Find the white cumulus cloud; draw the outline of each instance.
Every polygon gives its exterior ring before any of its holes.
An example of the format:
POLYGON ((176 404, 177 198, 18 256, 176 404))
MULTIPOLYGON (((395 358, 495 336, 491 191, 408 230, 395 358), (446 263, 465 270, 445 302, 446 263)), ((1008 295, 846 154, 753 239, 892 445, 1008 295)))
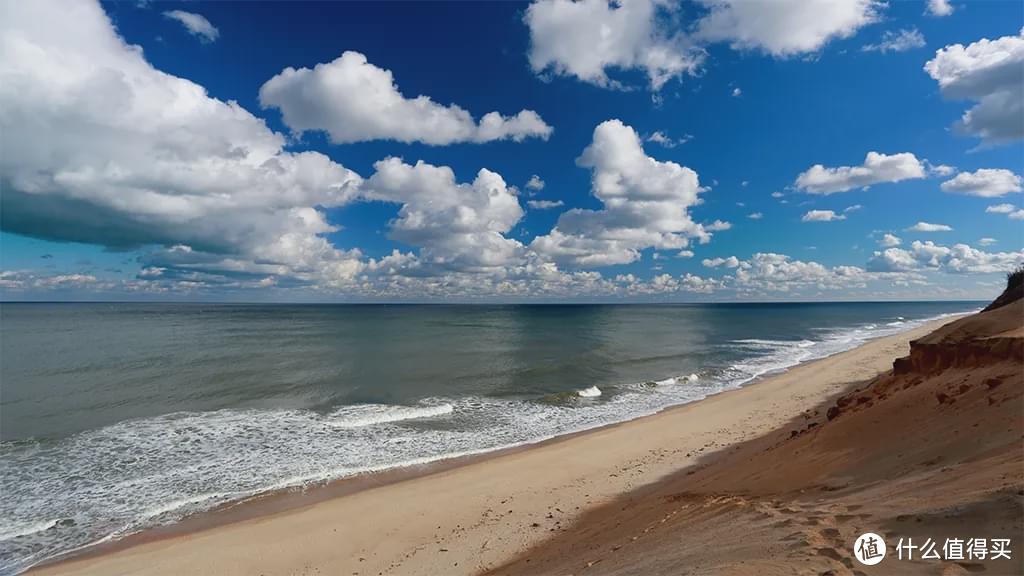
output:
POLYGON ((796 260, 784 254, 770 253, 756 253, 748 260, 740 260, 734 274, 735 285, 741 291, 761 291, 786 292, 806 288, 814 288, 820 290, 847 289, 851 287, 862 286, 869 278, 863 269, 852 266, 844 266, 828 267, 817 262, 796 260))
POLYGON ((924 69, 937 82, 943 95, 950 100, 970 100, 978 103, 965 112, 957 124, 958 129, 989 142, 1009 141, 1024 137, 1024 28, 1019 35, 1001 37, 994 40, 984 38, 968 45, 952 44, 936 51, 935 57, 925 64, 924 69))
MULTIPOLYGON (((687 209, 698 203, 701 188, 696 172, 673 162, 662 162, 645 155, 639 134, 618 120, 608 120, 595 127, 592 142, 577 160, 578 165, 592 169, 592 193, 604 204, 601 210, 572 209, 561 214, 556 226, 549 234, 536 237, 529 246, 543 257, 572 266, 598 266, 629 263, 639 259, 641 249, 648 248, 680 250, 688 246, 691 238, 707 241, 710 237, 708 230, 693 221, 687 209)), ((718 223, 711 226, 719 230, 724 223, 718 223)))
POLYGON ((927 0, 926 13, 932 16, 938 17, 949 16, 954 12, 954 8, 951 4, 949 0, 927 0))
POLYGON ((388 158, 375 164, 376 172, 364 184, 366 198, 402 204, 397 218, 391 222, 389 235, 392 239, 420 248, 420 260, 434 267, 463 270, 478 270, 507 266, 518 262, 523 257, 524 247, 517 241, 504 236, 524 215, 513 188, 508 186, 499 174, 482 168, 472 183, 458 183, 452 170, 445 166, 436 166, 421 162, 409 165, 396 158, 388 158))
POLYGON ((939 232, 952 231, 953 228, 944 224, 937 224, 920 221, 913 226, 907 228, 908 231, 927 232, 939 232))
POLYGON ((992 205, 988 206, 985 211, 986 213, 1005 214, 1012 220, 1024 220, 1024 209, 1018 207, 1012 204, 1004 203, 1005 204, 992 205))
POLYGON ((1010 271, 1024 262, 1024 251, 991 253, 976 249, 966 244, 956 244, 950 247, 936 244, 930 241, 914 241, 909 249, 892 248, 874 253, 867 266, 868 270, 883 272, 895 272, 928 269, 945 271, 951 273, 993 273, 1010 271))
POLYGON ((6 141, 20 142, 0 154, 0 178, 4 183, 0 224, 4 230, 51 240, 83 242, 119 249, 154 247, 153 259, 172 263, 179 269, 238 275, 287 275, 294 278, 344 282, 360 271, 358 253, 336 250, 322 235, 335 230, 320 207, 341 206, 357 196, 360 176, 316 152, 291 153, 284 150, 285 139, 236 103, 211 98, 202 86, 152 68, 138 47, 125 44, 98 3, 41 1, 0 3, 0 131, 6 141))
POLYGON ((715 258, 702 260, 702 265, 711 268, 723 267, 728 268, 735 268, 739 266, 740 262, 738 258, 734 256, 731 256, 726 258, 717 257, 715 258))
POLYGON ((704 58, 704 52, 689 46, 682 35, 670 33, 659 20, 659 13, 674 9, 670 2, 662 0, 634 0, 613 3, 606 0, 537 0, 528 7, 524 19, 530 33, 529 63, 536 73, 550 71, 556 74, 575 77, 582 81, 605 87, 619 87, 620 83, 609 78, 608 71, 615 69, 626 70, 637 69, 645 72, 651 89, 658 90, 669 80, 698 70, 704 58))
POLYGON ((392 140, 440 145, 462 142, 485 142, 510 139, 516 141, 532 138, 548 139, 553 129, 533 110, 523 110, 512 116, 504 116, 497 112, 488 112, 477 123, 469 112, 454 104, 444 106, 423 95, 408 99, 400 91, 390 71, 373 65, 360 52, 348 51, 333 61, 316 65, 313 69, 288 67, 265 83, 259 90, 260 106, 280 109, 285 124, 294 132, 325 131, 333 143, 348 143, 375 140, 392 140))
POLYGON ((1021 176, 1005 169, 980 169, 974 172, 961 172, 952 179, 942 183, 940 187, 943 192, 956 193, 987 198, 1000 197, 1012 192, 1021 192, 1022 188, 1021 176))
POLYGON ((872 0, 777 0, 772 2, 741 0, 701 0, 710 12, 698 22, 697 37, 711 41, 727 41, 735 49, 757 49, 778 57, 785 57, 816 52, 833 39, 850 37, 861 28, 878 20, 885 3, 872 0))
POLYGON ((810 210, 803 215, 801 219, 802 222, 825 222, 841 220, 846 220, 846 215, 838 214, 831 210, 810 210))
POLYGON ((988 206, 985 211, 987 213, 1008 214, 1013 212, 1016 208, 1013 204, 1003 203, 1004 204, 992 205, 988 206))
POLYGON ((899 182, 910 179, 918 179, 926 177, 925 166, 910 152, 888 155, 872 151, 868 153, 863 164, 859 166, 843 166, 831 168, 818 164, 813 166, 798 176, 795 182, 796 188, 812 194, 831 194, 883 183, 899 182))
POLYGON ((900 238, 890 233, 885 233, 879 243, 879 245, 883 247, 892 247, 899 246, 902 242, 900 238))

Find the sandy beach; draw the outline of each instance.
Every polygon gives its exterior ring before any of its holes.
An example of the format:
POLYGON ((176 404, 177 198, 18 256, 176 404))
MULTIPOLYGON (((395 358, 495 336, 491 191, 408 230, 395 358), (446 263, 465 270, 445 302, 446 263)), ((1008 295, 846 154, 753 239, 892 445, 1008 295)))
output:
POLYGON ((480 460, 461 466, 245 521, 143 543, 105 553, 38 567, 32 574, 178 574, 191 573, 250 574, 475 574, 503 565, 535 545, 569 530, 583 514, 599 508, 636 489, 669 478, 672 474, 705 462, 711 453, 723 454, 801 417, 810 418, 813 411, 859 382, 888 370, 896 358, 907 354, 910 342, 953 320, 946 318, 904 333, 872 341, 858 348, 800 366, 748 386, 644 418, 480 460))
POLYGON ((1024 562, 1019 550, 1024 529, 1024 450, 1024 301, 1018 280, 1012 304, 1002 297, 985 312, 957 320, 911 342, 910 354, 895 361, 892 369, 848 388, 846 392, 762 436, 714 453, 697 465, 590 510, 568 531, 524 552, 492 574, 785 574, 852 575, 930 574, 946 576, 974 573, 1009 575, 1024 574, 1024 562), (855 558, 855 545, 864 533, 877 534, 890 548, 879 564, 867 566, 855 558), (961 554, 956 543, 977 542, 976 553, 961 554), (1002 554, 987 553, 992 542, 1001 542, 1002 554))

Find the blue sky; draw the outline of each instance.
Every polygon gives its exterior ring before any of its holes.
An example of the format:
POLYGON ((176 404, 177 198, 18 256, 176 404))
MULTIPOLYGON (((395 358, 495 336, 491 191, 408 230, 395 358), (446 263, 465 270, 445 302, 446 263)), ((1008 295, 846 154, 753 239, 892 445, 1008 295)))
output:
POLYGON ((0 57, 0 128, 3 213, 0 222, 0 297, 7 299, 118 299, 273 301, 821 300, 987 298, 998 292, 1002 273, 1024 260, 1022 225, 1024 10, 1018 2, 732 2, 625 2, 542 0, 531 3, 100 3, 3 5, 5 44, 0 57))

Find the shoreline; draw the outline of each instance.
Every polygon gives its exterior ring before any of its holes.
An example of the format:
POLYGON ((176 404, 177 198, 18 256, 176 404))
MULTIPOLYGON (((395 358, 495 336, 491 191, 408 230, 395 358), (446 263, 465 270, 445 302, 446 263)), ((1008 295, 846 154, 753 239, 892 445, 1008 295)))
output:
MULTIPOLYGON (((471 525, 477 540, 491 531, 505 536, 499 544, 483 537, 483 546, 477 553, 463 554, 461 563, 443 544, 442 525, 413 534, 414 546, 406 534, 398 543, 370 542, 352 554, 327 553, 332 571, 349 562, 357 573, 428 573, 442 569, 449 573, 473 573, 499 564, 552 532, 562 531, 585 510, 695 463, 699 459, 749 438, 760 431, 799 415, 801 411, 783 410, 748 430, 720 437, 730 430, 696 430, 705 444, 671 450, 664 442, 652 442, 651 448, 618 446, 615 457, 592 449, 608 436, 619 443, 636 444, 625 437, 657 426, 664 437, 674 420, 682 420, 684 414, 709 412, 718 404, 748 404, 752 401, 779 403, 764 387, 800 379, 803 373, 823 370, 823 365, 844 364, 843 359, 852 360, 855 378, 821 381, 807 394, 789 398, 801 404, 790 408, 810 409, 818 400, 840 393, 850 384, 889 369, 894 358, 889 349, 906 347, 908 342, 964 315, 948 315, 903 332, 870 340, 854 348, 795 365, 776 373, 766 374, 736 388, 716 392, 698 400, 661 409, 655 413, 521 445, 351 476, 300 489, 288 488, 263 493, 188 517, 169 526, 147 529, 110 542, 105 542, 39 563, 28 570, 33 574, 124 571, 128 566, 145 573, 174 573, 186 568, 160 564, 160 559, 181 554, 178 548, 205 547, 206 541, 237 537, 241 533, 255 531, 265 535, 272 524, 322 518, 328 508, 357 508, 399 495, 433 490, 436 484, 495 474, 493 469, 519 465, 536 468, 543 456, 579 451, 596 460, 569 474, 576 481, 572 487, 560 483, 564 475, 548 474, 546 501, 570 502, 563 507, 547 505, 547 512, 530 505, 525 516, 532 521, 510 530, 495 530, 492 520, 516 517, 516 509, 500 510, 523 494, 536 495, 537 483, 523 477, 490 478, 517 485, 479 489, 480 477, 471 479, 475 492, 465 497, 493 505, 473 508, 484 515, 471 525), (408 561, 425 550, 432 538, 446 563, 408 561), (871 370, 855 360, 867 350, 885 350, 871 370), (598 478, 593 471, 619 470, 598 478), (644 453, 661 455, 643 462, 644 453), (541 516, 555 524, 537 522, 541 516), (515 493, 501 500, 503 492, 515 493), (474 568, 467 565, 479 559, 474 568)), ((229 553, 216 564, 220 573, 248 573, 258 565, 262 573, 294 573, 287 562, 278 570, 265 568, 264 563, 233 562, 229 553)), ((375 525, 375 532, 385 530, 384 539, 394 537, 397 529, 375 525)), ((450 535, 464 538, 467 528, 458 522, 450 535)), ((199 563, 185 564, 197 569, 209 569, 210 564, 198 558, 199 563)), ((330 529, 354 532, 350 522, 330 529)), ((329 524, 311 527, 322 534, 329 524)), ((765 410, 753 410, 746 423, 765 410)), ((393 526, 403 526, 400 513, 393 526)))
POLYGON ((901 542, 948 542, 965 536, 1010 542, 1024 531, 1024 454, 1021 450, 1024 416, 1020 409, 1024 387, 1024 300, 1019 299, 952 322, 910 343, 910 353, 895 360, 892 369, 856 384, 765 434, 711 454, 702 461, 587 511, 568 531, 549 538, 489 572, 488 576, 588 574, 592 576, 631 574, 733 574, 751 576, 802 574, 919 574, 1024 574, 1024 561, 1017 556, 927 557, 893 554, 881 567, 860 569, 856 542, 867 532, 878 535, 889 547, 898 548, 901 542))

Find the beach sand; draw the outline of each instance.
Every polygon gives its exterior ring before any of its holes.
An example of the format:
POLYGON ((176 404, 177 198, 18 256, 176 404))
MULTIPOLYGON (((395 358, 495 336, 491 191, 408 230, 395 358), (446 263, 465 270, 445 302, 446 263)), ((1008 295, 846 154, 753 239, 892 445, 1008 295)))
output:
MULTIPOLYGON (((764 443, 778 442, 780 435, 802 442, 817 434, 806 425, 825 420, 824 409, 853 387, 890 369, 895 359, 908 353, 910 341, 928 335, 950 318, 905 333, 873 341, 853 350, 803 365, 751 385, 647 417, 451 468, 269 515, 35 568, 32 574, 363 574, 474 574, 493 569, 514 574, 575 573, 609 567, 609 573, 630 573, 626 548, 637 542, 652 519, 685 512, 691 503, 707 513, 707 493, 692 501, 685 494, 669 506, 659 491, 688 472, 701 471, 705 488, 723 480, 713 463, 736 454, 767 468, 792 451, 764 457, 764 443), (625 563, 611 560, 617 553, 625 563)), ((796 502, 789 513, 782 504, 764 518, 755 513, 764 503, 740 497, 753 477, 749 473, 721 486, 727 513, 707 516, 698 543, 705 546, 718 538, 741 543, 746 537, 732 519, 752 527, 780 523, 785 535, 802 531, 807 518, 819 518, 819 529, 808 537, 824 539, 808 545, 815 555, 814 568, 844 567, 826 551, 847 550, 830 524, 839 515, 857 515, 852 505, 841 511, 796 502)), ((786 547, 793 542, 767 542, 778 530, 763 530, 752 537, 755 547, 743 547, 737 561, 757 560, 759 546, 786 547)), ((821 461, 809 461, 795 482, 811 487, 819 478, 811 473, 821 461)), ((654 553, 667 544, 683 549, 678 535, 666 531, 668 540, 648 540, 654 553)), ((995 466, 1020 483, 1019 461, 995 466)), ((839 484, 812 487, 815 495, 844 488, 839 484)), ((788 482, 768 474, 764 482, 788 482)), ((692 561, 677 554, 664 568, 676 561, 692 561)), ((654 564, 640 574, 662 571, 654 564)), ((824 449, 809 443, 807 450, 824 449)), ((980 447, 976 458, 987 457, 980 447)))
POLYGON ((765 435, 711 455, 701 463, 587 512, 571 530, 523 553, 493 574, 734 574, 745 575, 800 574, 832 575, 955 574, 1024 575, 1024 306, 1024 299, 1012 304, 953 322, 913 342, 909 356, 897 360, 892 371, 851 387, 849 391, 765 435), (973 540, 1008 539, 1009 558, 945 551, 946 539, 973 540), (865 531, 881 535, 890 549, 878 565, 865 566, 854 558, 854 544, 865 531), (924 548, 903 548, 904 558, 896 548, 901 541, 924 548), (930 539, 936 557, 924 559, 930 539))

